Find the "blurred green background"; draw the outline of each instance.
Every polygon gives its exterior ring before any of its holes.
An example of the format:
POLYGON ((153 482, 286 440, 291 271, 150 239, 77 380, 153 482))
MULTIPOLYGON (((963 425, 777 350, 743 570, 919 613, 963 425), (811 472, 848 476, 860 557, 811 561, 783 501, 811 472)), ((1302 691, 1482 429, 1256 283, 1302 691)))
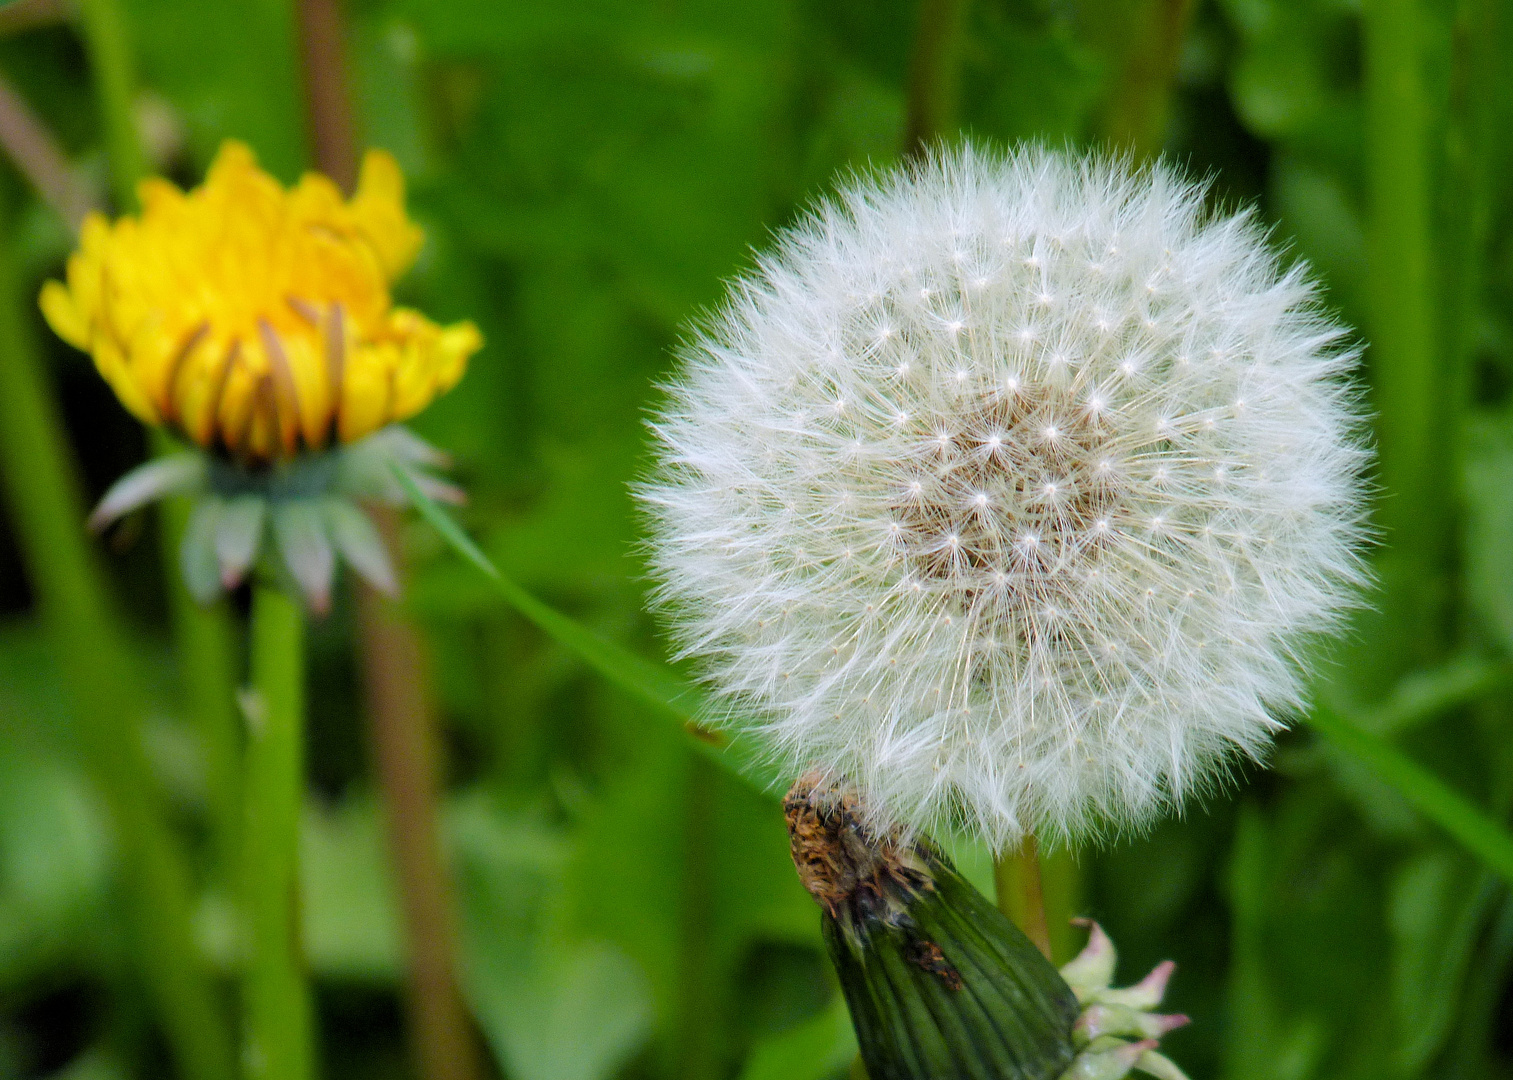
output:
MULTIPOLYGON (((471 499, 461 520, 509 576, 602 635, 657 656, 628 484, 646 464, 645 417, 682 331, 772 234, 847 169, 895 162, 905 148, 922 6, 912 0, 349 0, 346 44, 360 140, 399 157, 428 243, 398 295, 440 321, 474 318, 489 341, 461 385, 414 425, 453 455, 471 499)), ((1384 454, 1379 590, 1322 675, 1320 700, 1376 730, 1504 823, 1513 801, 1513 252, 1508 177, 1513 13, 1495 0, 974 0, 949 51, 961 66, 935 122, 1002 145, 1021 138, 1163 151, 1212 184, 1216 205, 1254 205, 1287 255, 1313 263, 1333 307, 1360 332, 1384 454)), ((406 602, 428 645, 444 743, 444 830, 459 919, 461 982, 493 1071, 512 1080, 805 1080, 844 1075, 854 1050, 818 936, 818 913, 793 876, 777 804, 696 756, 678 733, 521 619, 422 523, 404 532, 415 576, 406 602)), ((1197 1080, 1513 1077, 1513 902, 1507 885, 1363 766, 1302 727, 1282 738, 1273 759, 1154 831, 1053 863, 1054 908, 1099 917, 1121 948, 1126 981, 1168 956, 1180 964, 1168 1004, 1195 1020, 1164 1047, 1197 1080)), ((0 518, 0 1077, 108 1080, 173 1074, 122 924, 113 825, 80 759, 77 707, 40 620, 11 526, 0 518)), ((328 1079, 411 1077, 402 1004, 404 952, 355 660, 356 605, 348 591, 311 631, 302 913, 328 1079)), ((123 13, 141 80, 138 114, 155 170, 194 184, 223 137, 244 138, 285 182, 308 165, 295 10, 288 0, 127 0, 123 13)), ((214 800, 174 647, 156 517, 140 513, 97 543, 126 640, 149 688, 148 757, 195 876, 197 935, 231 1002, 235 926, 206 825, 214 800)), ((45 355, 89 501, 148 453, 147 438, 82 357, 44 331, 33 299, 74 243, 64 223, 7 163, 0 176, 13 285, 45 355)), ((53 132, 96 201, 111 191, 90 55, 71 5, 26 2, 0 6, 0 72, 53 132)), ((991 890, 989 854, 959 844, 960 861, 991 890)))

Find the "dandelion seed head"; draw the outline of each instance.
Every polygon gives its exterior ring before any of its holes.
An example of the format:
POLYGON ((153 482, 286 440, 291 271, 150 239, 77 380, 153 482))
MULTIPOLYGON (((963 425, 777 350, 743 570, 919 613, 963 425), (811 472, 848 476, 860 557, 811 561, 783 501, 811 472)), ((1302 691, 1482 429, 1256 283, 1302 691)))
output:
POLYGON ((749 731, 796 774, 813 766, 856 783, 877 813, 914 828, 962 827, 999 846, 1030 830, 1051 843, 1144 824, 1223 775, 1237 756, 1260 756, 1279 726, 1272 716, 1301 702, 1304 639, 1335 626, 1361 581, 1363 443, 1342 329, 1320 312, 1304 269, 1283 270, 1249 216, 1215 217, 1203 209, 1203 191, 1169 169, 1027 149, 1001 157, 967 147, 906 170, 852 181, 783 236, 688 348, 655 429, 660 466, 638 494, 650 517, 658 596, 685 654, 699 657, 730 706, 721 722, 749 731))

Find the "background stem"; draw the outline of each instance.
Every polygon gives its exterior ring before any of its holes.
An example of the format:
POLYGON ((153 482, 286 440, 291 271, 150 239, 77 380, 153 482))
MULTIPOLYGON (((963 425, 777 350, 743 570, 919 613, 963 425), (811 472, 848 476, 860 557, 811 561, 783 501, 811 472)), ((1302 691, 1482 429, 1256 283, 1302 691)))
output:
POLYGON ((909 71, 905 140, 905 152, 913 156, 924 152, 933 141, 946 135, 956 127, 960 93, 963 43, 969 0, 921 0, 909 71))
POLYGON ((1149 0, 1134 17, 1138 27, 1134 44, 1127 49, 1125 62, 1103 118, 1104 133, 1113 145, 1133 152, 1137 159, 1154 158, 1161 150, 1169 117, 1172 85, 1176 75, 1182 43, 1196 0, 1149 0))
MULTIPOLYGON (((174 644, 186 712, 200 738, 204 760, 214 865, 219 873, 234 875, 241 815, 240 736, 234 701, 233 635, 229 612, 224 602, 205 608, 194 601, 181 577, 179 547, 189 513, 188 499, 167 500, 160 509, 164 574, 170 601, 174 644)), ((136 207, 136 186, 148 169, 135 119, 136 76, 126 18, 116 0, 82 0, 80 11, 110 157, 110 169, 118 210, 128 212, 136 207)), ((173 453, 181 449, 164 432, 154 431, 151 444, 155 455, 173 453)))
POLYGON ((135 67, 124 16, 116 0, 79 0, 78 7, 110 159, 112 183, 118 211, 131 211, 136 206, 136 184, 148 171, 135 120, 135 67))
POLYGON ((244 886, 249 942, 244 994, 247 1075, 268 1080, 308 1080, 313 1074, 312 1009, 301 952, 298 893, 298 847, 303 788, 303 727, 304 701, 303 616, 296 602, 275 586, 259 583, 254 589, 250 642, 252 691, 246 702, 249 735, 246 753, 246 809, 244 839, 244 886))
POLYGON ((1015 923, 1049 960, 1052 955, 1045 905, 1038 845, 1033 835, 1027 834, 1016 850, 1003 852, 995 862, 995 882, 997 889, 999 909, 1015 923))
MULTIPOLYGON (((213 871, 227 885, 236 878, 242 815, 241 724, 235 705, 235 640, 225 600, 204 608, 191 597, 180 570, 180 547, 190 511, 188 498, 172 498, 159 505, 162 558, 169 597, 184 708, 197 734, 202 752, 213 871)), ((166 434, 154 428, 152 443, 155 454, 161 456, 180 450, 166 434)))
MULTIPOLYGON (((407 958, 406 1018, 412 1056, 424 1080, 475 1080, 484 1074, 480 1047, 456 979, 456 932, 437 812, 434 717, 422 635, 396 603, 359 583, 359 632, 370 730, 403 913, 407 958)), ((349 193, 355 188, 359 162, 355 116, 349 92, 345 25, 340 0, 302 0, 297 4, 309 140, 316 166, 349 193)), ((385 507, 369 508, 404 581, 398 516, 385 507)))
POLYGON ((161 1021, 176 1065, 183 1076, 197 1080, 229 1080, 234 1075, 229 1037, 191 932, 191 889, 182 855, 163 818, 143 744, 141 724, 146 712, 145 693, 126 654, 106 597, 102 575, 85 540, 77 473, 23 313, 8 246, 0 243, 0 400, 5 404, 5 421, 0 426, 0 461, 17 539, 77 715, 77 733, 84 760, 108 807, 120 859, 119 877, 133 952, 161 1021))
POLYGON ((1378 517, 1388 549, 1388 613, 1410 631, 1398 635, 1409 652, 1398 660, 1403 667, 1425 663, 1442 650, 1445 638, 1444 575, 1450 538, 1448 513, 1453 483, 1445 471, 1449 456, 1444 432, 1452 381, 1437 365, 1431 309, 1430 204, 1421 44, 1425 37, 1417 0, 1370 0, 1366 6, 1366 106, 1367 170, 1370 216, 1368 246, 1372 381, 1375 391, 1380 480, 1386 497, 1379 502, 1378 517))
MULTIPOLYGON (((412 1051, 420 1075, 428 1080, 472 1080, 483 1075, 480 1047, 467 1016, 455 978, 456 933, 437 813, 437 749, 423 640, 397 603, 367 587, 359 588, 359 616, 369 725, 403 911, 408 960, 407 1012, 412 1035, 412 1051)), ((389 507, 374 507, 372 511, 391 552, 399 552, 398 517, 389 507)))

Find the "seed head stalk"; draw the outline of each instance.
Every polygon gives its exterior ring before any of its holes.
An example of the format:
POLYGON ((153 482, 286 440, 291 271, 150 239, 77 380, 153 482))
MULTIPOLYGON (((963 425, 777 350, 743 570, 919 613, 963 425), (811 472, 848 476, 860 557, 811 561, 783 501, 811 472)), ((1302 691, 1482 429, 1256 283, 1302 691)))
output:
POLYGON ((1006 851, 995 860, 994 872, 999 910, 1018 926, 1048 960, 1052 959, 1051 940, 1046 911, 1042 868, 1038 845, 1033 835, 1027 834, 1017 849, 1006 851))

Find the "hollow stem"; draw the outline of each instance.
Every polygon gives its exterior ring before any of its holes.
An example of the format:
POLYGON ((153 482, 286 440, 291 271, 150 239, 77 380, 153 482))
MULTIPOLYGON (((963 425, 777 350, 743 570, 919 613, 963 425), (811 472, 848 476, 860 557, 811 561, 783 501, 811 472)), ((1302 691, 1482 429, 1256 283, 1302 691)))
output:
POLYGON ((954 129, 958 120, 963 44, 969 0, 921 0, 909 71, 905 140, 905 153, 918 156, 934 141, 954 129))
POLYGON ((1040 856, 1035 838, 1028 833, 1017 849, 1002 853, 995 862, 995 879, 999 909, 1015 923, 1049 960, 1052 954, 1045 907, 1040 856))
POLYGON ((4 402, 4 421, 0 425, 0 464, 12 522, 38 605, 75 706, 80 750, 107 806, 119 852, 123 910, 134 960, 143 976, 179 1073, 190 1080, 229 1080, 233 1074, 232 1044, 191 930, 191 891, 183 853, 165 822, 143 749, 142 721, 147 712, 145 691, 129 658, 108 601, 103 575, 86 543, 77 473, 22 308, 7 245, 0 241, 0 402, 4 402))
POLYGON ((260 583, 254 589, 250 642, 252 690, 244 700, 249 730, 245 761, 244 873, 243 894, 247 949, 243 996, 246 1069, 251 1080, 308 1080, 313 1075, 312 1008, 299 935, 298 868, 299 825, 303 791, 303 712, 304 708, 303 617, 297 603, 277 587, 260 583))

